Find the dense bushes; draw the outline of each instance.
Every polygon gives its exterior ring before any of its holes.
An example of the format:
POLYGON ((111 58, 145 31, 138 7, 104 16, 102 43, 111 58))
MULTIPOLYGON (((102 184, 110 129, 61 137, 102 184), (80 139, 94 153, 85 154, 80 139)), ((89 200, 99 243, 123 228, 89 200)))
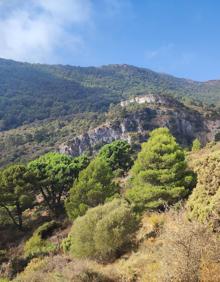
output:
POLYGON ((212 233, 208 226, 200 224, 195 221, 188 221, 186 218, 184 213, 180 212, 181 213, 170 213, 167 218, 162 234, 160 238, 163 243, 158 254, 158 259, 160 262, 160 271, 158 272, 159 276, 157 281, 165 282, 170 281, 197 282, 195 281, 219 281, 219 273, 220 245, 220 241, 216 234, 212 233), (213 264, 216 264, 216 270, 212 271, 213 264), (210 272, 211 276, 206 275, 210 272))
POLYGON ((113 282, 120 281, 118 277, 113 277, 115 276, 111 271, 106 271, 102 268, 98 264, 86 261, 80 260, 71 260, 65 256, 58 255, 42 258, 35 258, 29 263, 24 272, 20 273, 17 278, 12 281, 17 282, 40 282, 52 282, 57 281, 67 282, 71 281, 76 282, 113 282))
POLYGON ((24 249, 24 253, 26 257, 33 257, 45 255, 55 251, 56 247, 54 244, 47 240, 47 238, 59 225, 57 222, 53 221, 45 223, 37 229, 35 231, 33 235, 25 244, 24 249))
POLYGON ((101 158, 97 157, 89 164, 87 168, 82 171, 79 175, 79 178, 75 182, 73 186, 70 190, 70 194, 66 201, 65 205, 68 215, 71 219, 75 219, 77 216, 85 214, 86 210, 90 207, 94 207, 105 202, 106 199, 111 197, 115 195, 119 191, 119 187, 115 184, 113 180, 114 176, 112 170, 106 161, 101 158))
POLYGON ((37 205, 36 199, 40 194, 42 198, 41 203, 42 206, 46 206, 53 216, 59 216, 63 211, 63 201, 66 196, 69 189, 72 185, 74 180, 78 177, 79 172, 87 166, 89 162, 88 158, 84 155, 74 158, 58 153, 47 153, 39 158, 28 163, 28 165, 16 164, 11 165, 5 168, 0 171, 0 222, 4 223, 8 223, 9 219, 21 230, 23 226, 23 212, 27 209, 37 205))
POLYGON ((113 201, 101 206, 96 207, 87 211, 87 213, 82 217, 77 218, 68 237, 63 244, 65 250, 70 252, 73 256, 82 258, 87 257, 107 260, 116 257, 126 244, 130 243, 133 234, 137 227, 137 219, 126 202, 118 199, 113 200, 113 201))
POLYGON ((192 218, 197 219, 202 222, 209 222, 215 229, 219 229, 220 225, 220 180, 220 158, 218 154, 213 154, 200 160, 199 164, 197 167, 198 178, 198 182, 196 187, 193 191, 192 195, 191 195, 187 204, 189 217, 192 218))
POLYGON ((199 151, 201 148, 201 143, 199 139, 197 138, 193 141, 192 146, 192 151, 199 151))

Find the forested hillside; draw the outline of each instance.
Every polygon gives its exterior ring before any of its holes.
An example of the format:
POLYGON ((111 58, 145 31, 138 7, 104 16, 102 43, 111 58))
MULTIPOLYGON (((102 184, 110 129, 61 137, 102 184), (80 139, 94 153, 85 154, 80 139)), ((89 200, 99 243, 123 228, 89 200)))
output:
POLYGON ((178 143, 167 127, 150 131, 148 141, 143 143, 138 155, 126 141, 118 140, 103 146, 96 155, 90 158, 84 155, 73 157, 51 152, 43 155, 25 164, 12 164, 0 170, 0 281, 5 282, 73 281, 80 282, 201 282, 219 282, 220 264, 220 251, 219 234, 220 226, 219 203, 219 167, 220 163, 219 154, 220 143, 210 143, 202 148, 198 139, 194 140, 191 150, 187 152, 178 143))
POLYGON ((22 63, 1 59, 0 62, 0 130, 5 130, 13 128, 39 120, 49 120, 84 112, 102 112, 106 111, 111 103, 117 103, 124 99, 145 93, 160 94, 169 94, 183 100, 195 100, 209 104, 214 103, 219 105, 220 89, 220 81, 198 82, 173 77, 169 75, 157 73, 147 69, 126 65, 109 65, 101 67, 79 67, 56 65, 46 65, 22 63))
MULTIPOLYGON (((191 146, 192 142, 195 138, 199 138, 203 144, 213 140, 219 140, 220 124, 220 119, 217 112, 203 107, 194 106, 188 107, 174 99, 165 96, 157 95, 157 101, 153 95, 144 96, 148 101, 142 104, 135 103, 131 103, 123 107, 119 104, 110 107, 108 111, 103 113, 93 112, 86 112, 73 115, 52 120, 39 121, 34 123, 21 126, 17 128, 0 132, 0 168, 8 164, 14 162, 26 162, 35 158, 49 151, 57 151, 74 156, 82 154, 83 152, 91 155, 95 154, 100 147, 117 139, 126 140, 136 148, 140 148, 140 144, 148 138, 149 131, 160 126, 168 127, 177 139, 178 142, 186 148, 191 146)), ((142 100, 143 96, 139 96, 142 100)))

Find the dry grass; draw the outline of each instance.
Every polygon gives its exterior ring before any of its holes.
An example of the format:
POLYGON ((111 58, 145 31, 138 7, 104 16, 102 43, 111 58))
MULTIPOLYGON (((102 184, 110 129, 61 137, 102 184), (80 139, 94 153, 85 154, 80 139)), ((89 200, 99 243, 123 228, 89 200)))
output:
POLYGON ((220 142, 214 143, 216 142, 211 142, 213 143, 208 143, 205 147, 198 151, 194 151, 189 153, 188 156, 188 163, 190 167, 190 168, 195 169, 199 164, 202 160, 211 155, 216 155, 214 154, 220 155, 220 142))
POLYGON ((19 282, 67 282, 71 281, 80 282, 178 282, 219 282, 220 266, 220 245, 219 240, 216 235, 209 230, 206 226, 195 222, 189 222, 182 211, 178 213, 170 211, 163 214, 157 213, 143 215, 142 225, 137 233, 136 240, 136 246, 132 252, 126 254, 112 263, 104 265, 90 260, 78 260, 62 255, 53 256, 42 259, 34 259, 28 266, 14 281, 19 282))
MULTIPOLYGON (((209 270, 213 276, 219 276, 220 256, 220 241, 217 235, 212 232, 206 225, 199 224, 198 222, 191 222, 187 220, 184 213, 170 213, 167 219, 161 238, 163 242, 160 252, 160 260, 161 266, 158 281, 171 282, 197 282, 206 281, 202 278, 208 276, 209 270), (216 266, 210 268, 211 265, 216 266)), ((213 281, 220 281, 220 280, 210 280, 213 281)))

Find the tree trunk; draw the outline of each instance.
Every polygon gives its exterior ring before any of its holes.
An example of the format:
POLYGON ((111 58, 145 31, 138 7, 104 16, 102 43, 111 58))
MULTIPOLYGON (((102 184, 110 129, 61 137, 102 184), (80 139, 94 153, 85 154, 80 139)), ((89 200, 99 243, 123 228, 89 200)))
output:
POLYGON ((8 216, 9 216, 16 227, 19 228, 19 225, 14 217, 12 213, 8 207, 4 205, 1 206, 6 210, 7 214, 8 212, 8 216))
POLYGON ((22 212, 22 209, 21 209, 19 201, 16 202, 16 207, 18 219, 18 226, 21 231, 23 228, 22 212))

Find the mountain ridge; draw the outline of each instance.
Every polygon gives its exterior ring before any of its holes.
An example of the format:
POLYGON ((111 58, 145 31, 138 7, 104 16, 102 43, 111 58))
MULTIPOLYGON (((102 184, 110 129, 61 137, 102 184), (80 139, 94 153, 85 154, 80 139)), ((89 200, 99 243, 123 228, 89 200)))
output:
POLYGON ((102 69, 116 67, 122 67, 129 68, 140 69, 161 75, 172 77, 178 79, 184 80, 188 82, 204 83, 213 82, 220 82, 220 78, 218 79, 198 80, 185 77, 180 77, 166 72, 162 72, 151 69, 146 67, 140 66, 136 66, 131 64, 123 63, 118 64, 116 63, 112 63, 100 65, 92 66, 93 65, 84 66, 67 64, 55 63, 54 64, 48 63, 34 63, 30 62, 13 60, 13 59, 0 58, 0 63, 4 62, 7 63, 13 63, 25 65, 38 66, 42 66, 61 67, 69 67, 73 68, 90 69, 102 69))
POLYGON ((104 145, 120 139, 125 140, 130 144, 137 147, 143 142, 147 140, 150 131, 158 127, 167 127, 177 139, 178 143, 185 147, 190 147, 193 142, 197 137, 204 146, 207 142, 214 141, 216 135, 219 131, 220 125, 220 118, 215 120, 207 118, 197 111, 186 107, 178 101, 169 97, 150 95, 145 96, 139 96, 127 101, 123 101, 119 104, 122 109, 118 108, 118 112, 124 112, 121 115, 116 113, 113 118, 95 128, 86 131, 82 134, 77 136, 62 144, 58 148, 59 152, 65 154, 73 156, 78 156, 86 152, 90 154, 94 154, 104 145))
POLYGON ((201 103, 213 104, 218 105, 220 102, 220 81, 198 82, 181 78, 177 78, 171 75, 158 73, 148 69, 133 66, 125 64, 118 64, 106 65, 99 67, 82 67, 66 65, 57 65, 35 64, 17 62, 12 60, 0 59, 0 130, 7 130, 13 128, 39 120, 55 119, 69 115, 85 112, 105 112, 109 108, 110 104, 116 104, 131 97, 146 94, 162 95, 161 94, 169 95, 182 101, 189 99, 201 103))

